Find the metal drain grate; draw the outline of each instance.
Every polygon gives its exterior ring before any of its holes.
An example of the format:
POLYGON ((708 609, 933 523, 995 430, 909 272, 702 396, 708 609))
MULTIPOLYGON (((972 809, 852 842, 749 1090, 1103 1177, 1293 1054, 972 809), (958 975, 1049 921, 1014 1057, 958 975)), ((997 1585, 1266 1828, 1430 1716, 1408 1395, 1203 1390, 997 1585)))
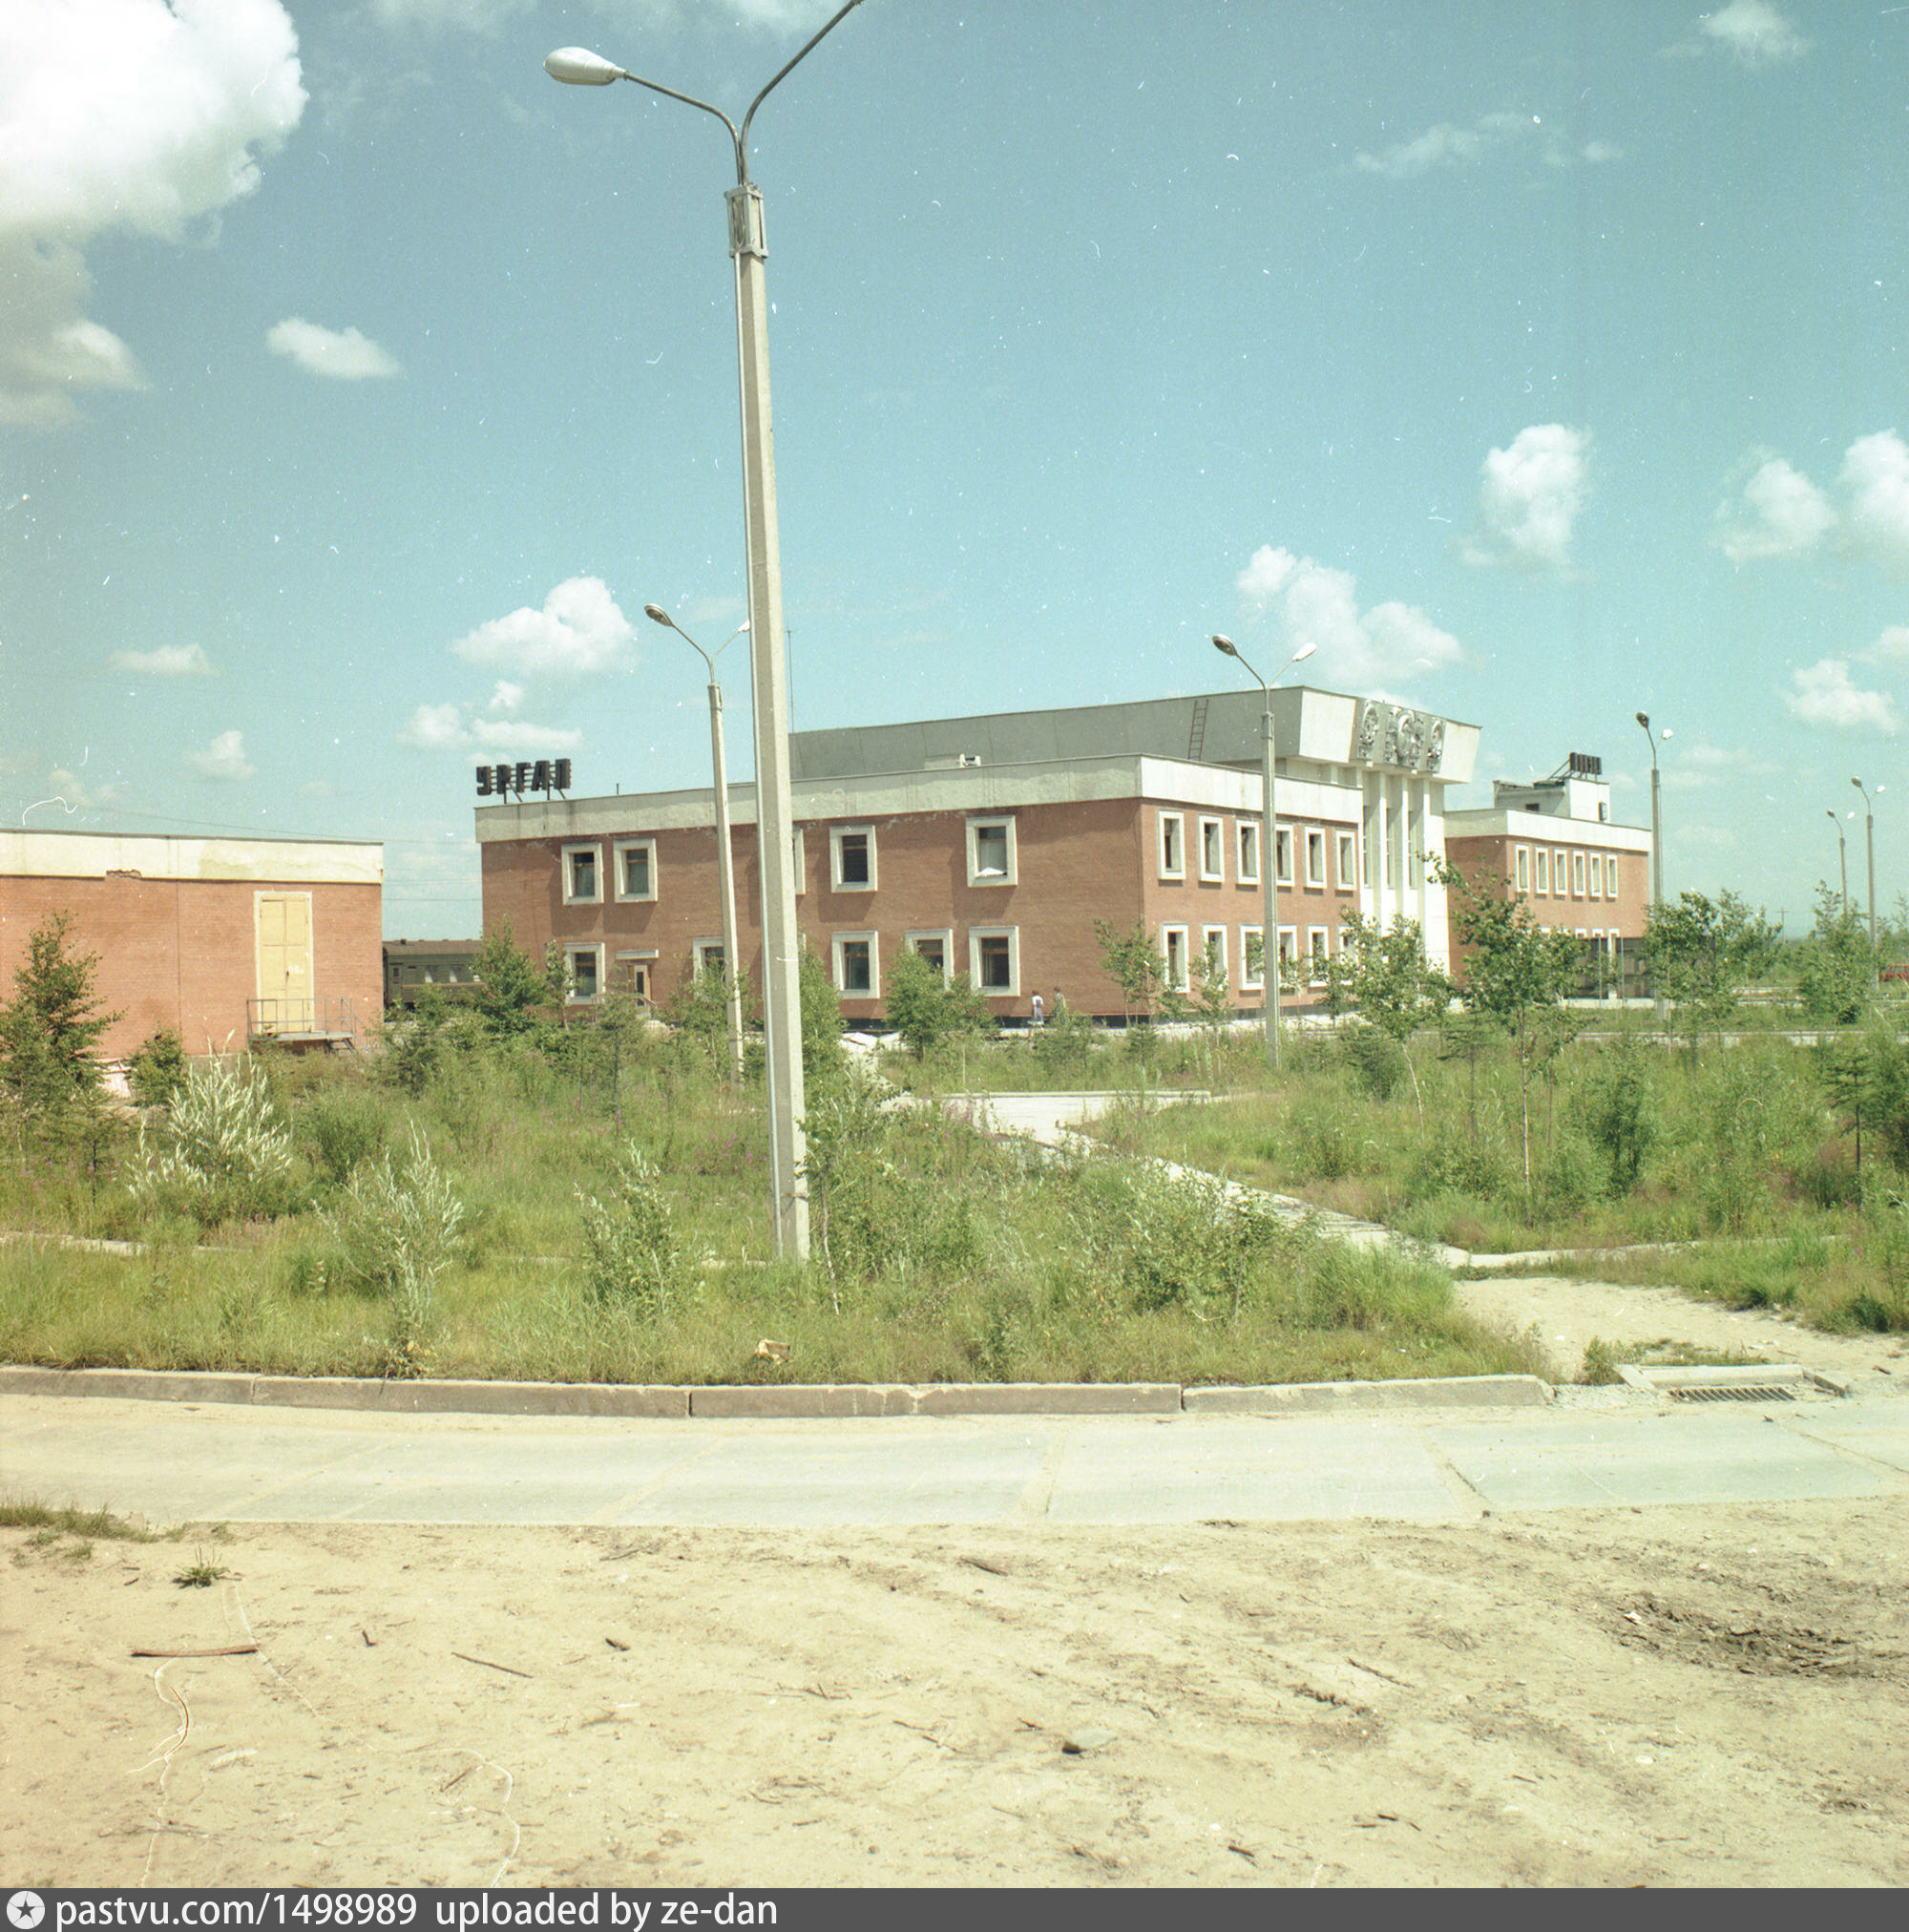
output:
POLYGON ((1803 1396, 1846 1395, 1847 1387, 1835 1378, 1794 1364, 1756 1363, 1728 1367, 1621 1367, 1622 1380, 1637 1391, 1675 1401, 1794 1401, 1803 1396))

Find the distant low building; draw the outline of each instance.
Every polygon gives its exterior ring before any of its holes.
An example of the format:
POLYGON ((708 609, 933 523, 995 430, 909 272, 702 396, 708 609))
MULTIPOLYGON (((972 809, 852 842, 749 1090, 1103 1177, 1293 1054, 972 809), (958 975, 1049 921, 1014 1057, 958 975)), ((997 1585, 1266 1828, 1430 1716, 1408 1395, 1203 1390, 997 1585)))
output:
MULTIPOLYGON (((1446 848, 1450 860, 1466 877, 1486 879, 1523 899, 1533 919, 1542 926, 1567 930, 1585 941, 1588 959, 1584 991, 1599 993, 1632 992, 1642 985, 1637 956, 1649 910, 1651 840, 1649 830, 1611 822, 1609 788, 1597 757, 1575 752, 1548 779, 1533 782, 1494 781, 1492 807, 1453 810, 1446 818, 1446 848)), ((1462 978, 1463 948, 1455 964, 1462 978)))
POLYGON ((385 999, 386 1009, 413 1010, 426 988, 435 988, 467 999, 475 984, 473 965, 482 942, 475 939, 454 940, 387 940, 383 946, 385 999))
POLYGON ((121 1060, 161 1028, 177 1031, 190 1054, 240 1050, 262 1041, 353 1046, 381 1014, 382 844, 339 841, 185 837, 48 830, 0 830, 0 998, 10 998, 32 932, 57 912, 70 915, 70 946, 100 956, 94 986, 102 1008, 122 1013, 101 1039, 102 1057, 121 1060))
MULTIPOLYGON (((1444 790, 1471 778, 1478 728, 1375 700, 1299 687, 1275 690, 1277 850, 1261 854, 1263 696, 1256 688, 1128 704, 802 732, 790 738, 799 925, 826 965, 851 1022, 881 1018, 888 967, 904 947, 970 980, 1000 1019, 1029 1019, 1037 992, 1049 1009, 1119 1017, 1122 997, 1107 974, 1095 923, 1154 934, 1170 985, 1185 988, 1194 960, 1211 957, 1238 1012, 1262 1007, 1263 863, 1276 867, 1279 951, 1315 987, 1342 943, 1344 914, 1417 919, 1435 958, 1446 956, 1445 895, 1418 856, 1444 851, 1444 790)), ((712 788, 485 805, 476 808, 486 930, 507 919, 527 951, 559 942, 581 1007, 616 991, 661 1001, 699 966, 722 961, 722 927, 712 788)), ((731 787, 739 947, 752 987, 762 985, 760 891, 753 787, 731 787)))

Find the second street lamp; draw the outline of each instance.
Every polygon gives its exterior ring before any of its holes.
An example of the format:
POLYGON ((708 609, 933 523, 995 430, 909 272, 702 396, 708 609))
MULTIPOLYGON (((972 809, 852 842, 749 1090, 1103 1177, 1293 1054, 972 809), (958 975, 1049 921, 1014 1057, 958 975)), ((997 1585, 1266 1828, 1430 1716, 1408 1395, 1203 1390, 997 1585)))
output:
POLYGON ((704 661, 708 670, 708 689, 724 977, 726 1024, 732 1078, 740 1081, 744 1070, 740 961, 736 922, 733 863, 723 720, 723 694, 717 679, 715 661, 728 644, 750 630, 746 620, 713 654, 703 649, 661 607, 651 602, 643 608, 652 621, 676 631, 704 661))
POLYGON ((1277 850, 1275 746, 1271 684, 1288 670, 1313 655, 1317 644, 1308 641, 1269 680, 1262 680, 1230 639, 1214 633, 1210 639, 1215 648, 1238 662, 1262 688, 1264 703, 1262 725, 1263 777, 1262 825, 1260 860, 1264 901, 1261 968, 1264 996, 1264 1026, 1267 1053, 1275 1069, 1280 1063, 1280 1003, 1277 889, 1277 850))
MULTIPOLYGON (((1853 777, 1851 783, 1863 796, 1865 808, 1868 904, 1867 923, 1873 984, 1877 972, 1877 933, 1873 800, 1859 778, 1853 777)), ((1885 787, 1879 784, 1877 788, 1877 795, 1880 796, 1885 787)))
POLYGON ((1836 812, 1832 808, 1826 808, 1826 813, 1831 819, 1838 836, 1840 903, 1841 914, 1846 920, 1848 914, 1846 842, 1841 823, 1836 812))
POLYGON ((573 47, 555 51, 543 63, 551 77, 570 85, 607 86, 622 79, 707 113, 723 123, 732 141, 737 185, 725 193, 729 247, 734 266, 752 672, 752 691, 764 948, 764 1016, 774 1241, 778 1255, 805 1260, 809 1252, 799 984, 799 936, 795 912, 794 832, 787 730, 787 695, 770 408, 765 238, 760 191, 748 174, 748 130, 765 98, 861 0, 848 0, 759 91, 738 126, 722 109, 623 69, 591 51, 573 47))

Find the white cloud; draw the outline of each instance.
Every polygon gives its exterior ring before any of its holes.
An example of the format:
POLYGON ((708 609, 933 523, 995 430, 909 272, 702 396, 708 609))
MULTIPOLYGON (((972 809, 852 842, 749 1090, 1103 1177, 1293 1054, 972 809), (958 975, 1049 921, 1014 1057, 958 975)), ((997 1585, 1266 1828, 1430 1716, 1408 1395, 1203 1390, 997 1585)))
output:
POLYGON ((1725 6, 1696 21, 1699 33, 1723 50, 1739 65, 1752 68, 1783 64, 1796 60, 1809 51, 1811 44, 1770 0, 1729 0, 1725 6))
MULTIPOLYGON (((812 32, 837 9, 841 0, 596 0, 595 10, 628 30, 676 24, 686 14, 701 13, 722 21, 781 33, 812 32)), ((500 29, 535 10, 537 0, 371 0, 371 12, 385 27, 436 32, 458 29, 494 37, 500 29)))
POLYGON ((400 742, 424 750, 480 747, 530 754, 568 751, 581 743, 581 731, 528 724, 509 719, 472 718, 455 703, 419 705, 398 735, 400 742))
POLYGON ((1909 625, 1892 625, 1884 628, 1875 644, 1857 654, 1863 662, 1874 663, 1898 663, 1909 661, 1909 625))
POLYGON ((114 668, 143 675, 164 677, 211 676, 214 668, 200 645, 161 646, 148 652, 114 651, 109 658, 109 664, 114 668))
MULTIPOLYGON (((1307 665, 1308 678, 1367 692, 1389 682, 1403 682, 1463 659, 1459 644, 1417 608, 1387 600, 1362 614, 1358 608, 1356 578, 1351 574, 1269 545, 1256 551, 1236 579, 1236 588, 1256 612, 1274 611, 1280 624, 1280 655, 1288 655, 1311 641, 1318 653, 1307 665)), ((1259 668, 1269 675, 1276 666, 1267 662, 1259 668)))
POLYGON ((1837 522, 1836 513, 1824 494, 1806 475, 1779 457, 1767 455, 1747 482, 1736 505, 1726 504, 1718 512, 1715 540, 1733 563, 1764 558, 1793 558, 1810 555, 1837 522))
POLYGON ((1701 740, 1689 741, 1678 739, 1673 751, 1667 746, 1661 778, 1664 788, 1689 791, 1706 789, 1731 780, 1777 775, 1781 767, 1745 749, 1721 747, 1701 740))
POLYGON ((1437 170, 1471 166, 1501 148, 1536 136, 1543 138, 1543 161, 1554 168, 1604 164, 1622 158, 1622 150, 1609 141, 1596 140, 1575 147, 1546 127, 1541 116, 1504 112, 1487 115, 1466 127, 1442 122, 1409 139, 1377 153, 1360 152, 1354 156, 1353 168, 1393 180, 1410 180, 1437 170))
POLYGON ((205 748, 186 752, 184 761, 204 779, 220 781, 243 781, 257 774, 244 754, 241 730, 233 729, 216 735, 205 748))
POLYGON ((61 0, 0 7, 0 422, 45 428, 73 419, 75 390, 140 387, 136 356, 122 340, 85 313, 93 291, 83 251, 94 236, 118 231, 179 242, 194 221, 254 191, 260 181, 257 152, 272 152, 298 120, 304 105, 294 28, 277 0, 61 0))
POLYGON ((1859 438, 1847 450, 1838 479, 1848 494, 1848 520, 1853 550, 1898 566, 1909 565, 1909 447, 1893 430, 1859 438))
POLYGON ((521 684, 500 680, 494 685, 492 697, 486 708, 492 716, 516 710, 520 704, 524 694, 524 688, 521 684))
POLYGON ((1807 724, 1840 729, 1892 734, 1898 729, 1899 719, 1894 699, 1886 694, 1859 689, 1851 682, 1847 660, 1829 658, 1793 672, 1793 690, 1782 693, 1784 704, 1794 716, 1807 724))
POLYGON ((396 376, 402 372, 398 363, 390 354, 354 326, 336 331, 293 316, 280 322, 267 331, 265 341, 272 353, 287 358, 308 373, 339 380, 359 380, 396 376))
POLYGON ((1538 571, 1567 571, 1575 523, 1583 505, 1587 471, 1589 433, 1554 423, 1523 429, 1507 449, 1493 449, 1485 459, 1479 499, 1479 527, 1462 542, 1461 554, 1466 563, 1538 571))
POLYGON ((452 653, 467 662, 525 675, 577 676, 618 667, 627 659, 634 630, 598 577, 570 578, 553 589, 539 611, 524 606, 503 618, 485 622, 451 645, 452 653))
POLYGON ((54 767, 48 775, 47 784, 50 791, 69 811, 99 808, 111 804, 123 795, 124 787, 108 783, 94 788, 87 786, 79 775, 63 767, 54 767))

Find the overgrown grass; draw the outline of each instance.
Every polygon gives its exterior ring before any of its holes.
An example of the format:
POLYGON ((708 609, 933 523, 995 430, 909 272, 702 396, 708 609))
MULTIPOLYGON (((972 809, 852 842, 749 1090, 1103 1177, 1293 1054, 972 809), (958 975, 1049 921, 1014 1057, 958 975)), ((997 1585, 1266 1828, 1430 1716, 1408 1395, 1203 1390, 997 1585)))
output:
POLYGON ((0 1247, 0 1356, 18 1362, 357 1376, 393 1374, 625 1382, 970 1380, 1245 1382, 1538 1369, 1531 1344, 1491 1334, 1458 1311, 1446 1275, 1403 1252, 1347 1250, 1304 1226, 1234 1208, 1119 1157, 1042 1164, 929 1109, 883 1105, 879 1093, 838 1082, 811 1096, 809 1124, 816 1256, 807 1268, 769 1259, 766 1198, 767 1156, 759 1095, 728 1089, 672 1041, 621 1046, 612 1070, 562 1042, 450 1050, 414 1092, 348 1062, 263 1063, 296 1154, 280 1185, 293 1211, 223 1219, 204 1243, 191 1215, 146 1214, 122 1179, 49 1173, 21 1148, 0 1186, 0 1218, 52 1233, 141 1240, 135 1257, 24 1241, 0 1247), (371 1176, 406 1171, 397 1150, 424 1147, 462 1211, 423 1319, 351 1250, 350 1208, 371 1176), (688 1291, 661 1296, 605 1290, 624 1248, 586 1240, 587 1204, 627 1200, 633 1173, 645 1175, 640 1250, 669 1253, 688 1291))

